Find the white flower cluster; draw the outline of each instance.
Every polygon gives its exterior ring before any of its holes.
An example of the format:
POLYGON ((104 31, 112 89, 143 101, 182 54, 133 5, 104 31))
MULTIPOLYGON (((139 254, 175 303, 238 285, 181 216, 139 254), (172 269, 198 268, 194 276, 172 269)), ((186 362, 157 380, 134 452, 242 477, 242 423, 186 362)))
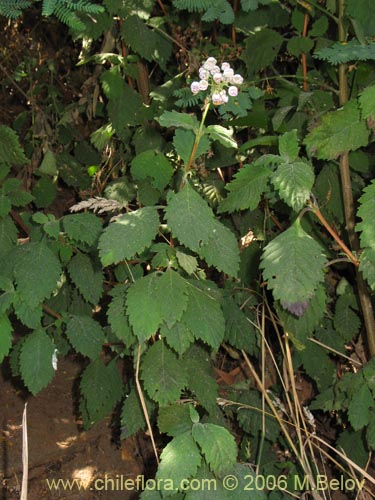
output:
POLYGON ((190 87, 193 94, 197 94, 201 91, 206 91, 210 85, 211 87, 211 98, 214 105, 220 105, 228 102, 229 98, 228 96, 235 97, 238 95, 238 87, 236 86, 243 84, 243 77, 238 74, 234 74, 234 70, 230 66, 229 62, 223 62, 220 68, 217 64, 217 60, 213 57, 209 57, 199 69, 199 75, 200 81, 196 81, 192 82, 190 87))

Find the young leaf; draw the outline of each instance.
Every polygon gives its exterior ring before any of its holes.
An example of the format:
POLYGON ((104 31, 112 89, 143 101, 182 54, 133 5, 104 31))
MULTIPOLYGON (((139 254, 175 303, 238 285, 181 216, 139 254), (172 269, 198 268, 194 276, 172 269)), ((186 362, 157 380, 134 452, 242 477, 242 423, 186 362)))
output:
POLYGON ((266 189, 268 179, 271 173, 270 169, 264 166, 257 165, 254 163, 246 166, 238 171, 234 178, 226 188, 228 189, 229 193, 220 205, 218 212, 233 212, 237 210, 241 210, 248 209, 253 210, 258 206, 261 195, 266 189))
POLYGON ((369 131, 365 123, 361 118, 357 103, 356 101, 352 100, 346 103, 344 107, 324 115, 320 124, 311 131, 305 138, 305 144, 310 155, 323 160, 331 160, 335 159, 341 154, 346 151, 352 151, 368 144, 369 131))
MULTIPOLYGON (((187 479, 195 475, 202 459, 199 449, 189 430, 188 431, 173 438, 164 449, 161 455, 161 461, 156 476, 156 480, 161 480, 161 485, 167 480, 172 480, 175 485, 179 485, 185 478, 187 479)), ((162 488, 164 498, 170 495, 167 489, 162 488)), ((171 491, 172 495, 175 491, 174 489, 171 491)))
POLYGON ((218 385, 213 375, 212 364, 207 350, 200 346, 194 344, 183 357, 185 366, 187 371, 188 381, 187 385, 188 389, 194 393, 200 405, 206 409, 208 413, 215 414, 217 406, 218 389, 218 385))
POLYGON ((4 358, 9 352, 12 345, 12 338, 13 328, 9 320, 7 315, 3 314, 0 317, 0 362, 1 364, 4 358))
POLYGON ((173 174, 173 169, 171 164, 165 156, 152 150, 144 151, 139 154, 132 160, 131 167, 131 172, 134 179, 138 181, 141 180, 151 179, 151 185, 160 191, 164 189, 169 182, 173 174))
POLYGON ((237 454, 237 447, 234 438, 226 428, 210 423, 196 423, 193 427, 192 433, 194 440, 198 443, 207 462, 213 472, 219 476, 224 474, 233 467, 236 462, 237 454))
POLYGON ((89 316, 72 315, 67 322, 66 335, 73 346, 75 350, 92 359, 94 359, 98 357, 104 342, 104 332, 99 323, 89 316))
POLYGON ((199 123, 197 119, 194 115, 189 115, 185 113, 181 113, 174 111, 164 111, 162 115, 158 118, 156 118, 160 125, 167 127, 176 127, 191 130, 196 133, 198 132, 199 128, 199 123))
POLYGON ((234 234, 231 230, 216 220, 216 226, 212 233, 214 233, 211 239, 199 249, 199 255, 204 258, 209 265, 213 265, 219 270, 233 277, 237 277, 239 269, 240 258, 238 244, 234 234))
POLYGON ((176 355, 165 344, 161 339, 150 347, 144 356, 141 366, 142 378, 144 382, 144 386, 150 397, 162 406, 179 399, 183 389, 187 384, 187 376, 185 367, 182 361, 179 361, 176 355))
POLYGON ((172 327, 175 323, 181 319, 183 313, 186 309, 188 304, 188 286, 184 279, 178 274, 171 270, 169 270, 164 273, 152 273, 136 281, 129 289, 126 302, 129 319, 135 333, 141 342, 145 340, 155 333, 160 326, 165 322, 168 327, 172 327))
POLYGON ((31 243, 23 245, 17 248, 17 265, 15 266, 14 273, 17 286, 17 291, 23 300, 32 308, 38 306, 40 302, 49 297, 55 288, 60 277, 61 269, 59 262, 55 255, 46 244, 41 242, 37 243, 31 243))
POLYGON ((349 420, 352 425, 354 430, 356 431, 362 428, 369 423, 371 417, 373 413, 374 407, 374 400, 371 392, 365 382, 354 394, 350 402, 348 413, 349 420))
POLYGON ((120 216, 113 222, 109 224, 102 234, 99 240, 99 253, 103 266, 107 266, 125 260, 132 258, 135 254, 140 253, 151 244, 158 230, 160 222, 157 209, 153 207, 145 207, 132 212, 120 216))
POLYGON ((11 164, 11 165, 20 164, 24 164, 28 162, 28 160, 23 151, 21 147, 17 133, 12 129, 4 125, 0 125, 0 163, 11 164))
POLYGON ((69 238, 76 242, 80 242, 85 243, 91 246, 95 243, 102 230, 101 219, 91 213, 79 213, 81 214, 68 215, 63 218, 63 226, 65 231, 69 238))
POLYGON ((207 204, 201 197, 189 184, 185 184, 184 188, 179 193, 171 195, 166 211, 166 215, 167 221, 175 237, 184 245, 194 251, 198 251, 201 245, 208 243, 211 238, 215 236, 215 231, 217 224, 212 211, 207 204))
POLYGON ((34 395, 47 386, 54 376, 54 370, 52 364, 52 357, 55 347, 51 340, 43 329, 39 329, 28 335, 22 345, 19 360, 21 376, 29 390, 34 395))
POLYGON ((192 284, 189 288, 189 300, 187 309, 182 318, 182 320, 197 339, 201 339, 214 349, 218 348, 224 337, 225 325, 225 321, 220 304, 210 288, 202 289, 197 287, 192 284))
POLYGON ((282 306, 297 316, 301 316, 307 308, 310 300, 313 296, 319 284, 324 279, 323 268, 326 262, 326 258, 322 253, 320 245, 304 231, 298 218, 289 229, 279 235, 266 246, 263 252, 261 266, 264 278, 268 283, 268 287, 273 290, 273 295, 276 300, 280 300, 282 306))
POLYGON ((280 163, 271 179, 276 189, 278 189, 281 198, 296 211, 301 210, 309 198, 314 181, 314 172, 311 164, 304 161, 294 161, 280 163))
POLYGON ((93 262, 88 255, 78 252, 77 253, 68 264, 67 268, 72 282, 76 285, 80 292, 87 301, 94 305, 98 303, 103 292, 103 275, 101 271, 94 268, 93 262))
POLYGON ((80 408, 84 418, 85 428, 89 428, 93 424, 99 420, 107 416, 122 396, 123 391, 123 387, 120 374, 115 361, 110 362, 106 367, 101 360, 97 359, 89 364, 84 371, 80 383, 80 390, 82 397, 80 408))

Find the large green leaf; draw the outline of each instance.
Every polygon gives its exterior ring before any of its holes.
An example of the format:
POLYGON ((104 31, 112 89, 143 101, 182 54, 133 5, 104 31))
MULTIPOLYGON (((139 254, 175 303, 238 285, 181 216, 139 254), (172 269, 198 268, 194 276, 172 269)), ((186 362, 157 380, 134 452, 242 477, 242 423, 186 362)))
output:
POLYGON ((199 128, 199 123, 197 119, 194 115, 190 115, 185 113, 180 113, 176 111, 164 111, 163 113, 157 120, 162 126, 167 127, 176 127, 191 130, 196 133, 198 132, 199 128))
POLYGON ((310 236, 305 232, 301 226, 298 218, 289 229, 279 235, 266 246, 263 253, 261 265, 264 279, 267 280, 268 287, 273 290, 273 295, 276 300, 280 300, 282 306, 297 316, 301 316, 307 308, 310 300, 313 296, 319 284, 324 278, 324 272, 323 267, 327 260, 322 253, 320 245, 310 236))
POLYGON ((14 273, 17 286, 17 291, 25 302, 31 307, 35 307, 46 298, 50 296, 53 290, 57 287, 57 283, 60 277, 61 269, 59 262, 55 255, 45 243, 42 242, 38 243, 32 243, 23 245, 17 248, 17 265, 15 266, 14 273))
MULTIPOLYGON (((177 129, 174 136, 173 143, 178 155, 180 156, 185 164, 187 164, 190 158, 195 140, 196 137, 194 133, 190 130, 177 129)), ((203 135, 201 138, 193 159, 197 158, 208 151, 210 146, 210 141, 206 135, 203 135)))
POLYGON ((156 272, 139 279, 134 284, 129 287, 126 303, 128 316, 135 333, 141 342, 145 340, 155 333, 164 322, 170 328, 181 318, 188 305, 188 296, 189 288, 185 280, 178 274, 171 270, 169 270, 164 273, 156 272))
POLYGON ((324 115, 320 124, 311 131, 305 138, 305 143, 309 154, 323 160, 333 160, 346 151, 352 151, 368 144, 369 131, 365 123, 361 118, 357 102, 358 101, 352 100, 346 103, 344 107, 324 115))
POLYGON ((199 445, 205 458, 211 469, 215 474, 220 475, 224 474, 233 467, 236 462, 237 454, 237 448, 234 438, 226 428, 210 423, 195 423, 192 432, 194 439, 199 445))
POLYGON ((79 213, 81 214, 68 215, 63 218, 63 226, 66 233, 71 240, 78 242, 82 242, 92 246, 95 243, 102 230, 101 219, 93 214, 91 213, 79 213))
POLYGON ((375 84, 365 88, 362 92, 359 97, 359 102, 361 109, 362 113, 362 117, 365 119, 371 118, 373 120, 375 117, 375 84))
POLYGON ((363 221, 357 224, 356 229, 361 232, 360 239, 361 245, 363 248, 366 247, 375 248, 375 227, 374 223, 375 205, 375 180, 372 180, 370 184, 363 190, 363 193, 359 200, 359 207, 357 212, 358 217, 363 221))
POLYGON ((164 155, 151 150, 140 152, 132 161, 131 166, 131 172, 135 180, 143 180, 150 179, 152 186, 160 191, 162 191, 169 182, 173 174, 173 168, 170 162, 164 155))
POLYGON ((151 244, 158 230, 160 222, 157 209, 153 207, 144 207, 133 212, 121 215, 113 222, 109 224, 102 234, 99 240, 99 252, 102 264, 106 266, 134 257, 137 253, 141 253, 145 248, 151 244))
POLYGON ((95 305, 98 303, 103 291, 103 276, 102 271, 94 268, 94 263, 88 255, 78 252, 68 264, 68 271, 71 279, 78 288, 80 292, 87 301, 95 305))
POLYGON ((173 401, 180 399, 181 392, 187 384, 187 373, 183 362, 179 360, 172 350, 168 348, 161 339, 149 348, 142 361, 141 370, 145 388, 150 397, 162 406, 168 404, 173 401))
POLYGON ((28 335, 22 345, 19 360, 21 375, 26 385, 33 395, 37 394, 42 389, 47 386, 53 377, 54 373, 54 369, 52 365, 52 357, 55 347, 48 335, 41 328, 28 335))
POLYGON ((108 307, 107 314, 108 320, 112 330, 115 335, 128 346, 132 345, 137 341, 130 326, 128 318, 126 315, 126 294, 129 284, 115 286, 109 294, 113 297, 108 307))
POLYGON ((201 245, 208 243, 211 238, 215 237, 215 231, 217 228, 217 222, 211 209, 196 191, 187 183, 180 192, 171 196, 166 211, 166 215, 167 221, 174 235, 182 244, 195 251, 199 251, 201 245))
POLYGON ((246 166, 238 171, 233 180, 226 186, 229 192, 227 196, 219 206, 219 213, 226 212, 233 212, 237 210, 241 210, 248 209, 253 210, 258 206, 260 199, 262 193, 266 190, 268 179, 271 173, 270 169, 264 166, 257 165, 254 163, 246 166))
POLYGON ((12 129, 4 125, 0 125, 0 163, 4 163, 13 165, 18 164, 24 164, 28 162, 28 160, 23 151, 21 147, 17 133, 12 129))
MULTIPOLYGON (((175 485, 179 485, 183 480, 194 476, 198 468, 201 463, 202 459, 199 449, 191 434, 190 430, 173 438, 164 449, 161 455, 161 461, 156 476, 156 480, 160 480, 162 485, 167 480, 171 480, 175 485)), ((167 490, 162 487, 163 497, 167 497, 175 493, 175 489, 167 490)))
POLYGON ((189 300, 187 309, 182 318, 182 320, 197 339, 200 339, 215 349, 218 349, 219 345, 223 341, 225 328, 225 322, 220 303, 217 299, 216 295, 209 286, 203 289, 195 286, 192 281, 189 291, 189 300))
POLYGON ((87 428, 99 420, 107 416, 121 397, 123 392, 123 387, 120 374, 115 361, 110 362, 106 367, 99 358, 89 364, 85 369, 82 375, 80 383, 80 390, 82 397, 80 405, 81 412, 84 419, 85 428, 87 428))
POLYGON ((304 206, 309 198, 314 181, 314 172, 311 164, 307 162, 300 160, 301 161, 284 162, 280 164, 272 176, 272 182, 279 191, 280 197, 290 206, 297 211, 301 210, 304 206))
POLYGON ((277 55, 283 41, 283 37, 276 31, 268 28, 264 28, 256 31, 246 39, 246 47, 241 58, 245 61, 248 73, 252 75, 272 64, 277 55))
POLYGON ((358 430, 362 428, 369 423, 371 417, 373 413, 374 407, 374 400, 372 394, 367 385, 364 383, 354 394, 350 402, 348 413, 349 420, 352 425, 354 430, 358 430))
POLYGON ((4 358, 9 352, 12 345, 12 338, 13 328, 9 320, 7 315, 1 313, 0 318, 0 362, 1 364, 4 358))
POLYGON ((77 351, 93 359, 98 357, 104 342, 104 332, 99 323, 89 316, 72 315, 67 322, 66 334, 69 340, 75 349, 77 351))
POLYGON ((8 217, 0 218, 0 259, 4 258, 9 251, 14 247, 17 240, 17 235, 18 233, 17 228, 10 217, 6 216, 8 217))

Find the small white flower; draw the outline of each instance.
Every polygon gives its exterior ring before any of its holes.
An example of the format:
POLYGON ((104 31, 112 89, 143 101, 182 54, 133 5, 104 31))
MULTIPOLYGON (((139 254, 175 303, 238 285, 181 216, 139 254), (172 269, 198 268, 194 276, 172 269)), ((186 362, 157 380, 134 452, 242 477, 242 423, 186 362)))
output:
POLYGON ((228 89, 228 94, 233 97, 236 97, 238 94, 238 88, 235 86, 230 86, 228 89))
POLYGON ((222 82, 223 78, 221 73, 219 72, 215 72, 217 73, 214 73, 212 77, 213 77, 214 82, 218 84, 222 82))
POLYGON ((223 62, 221 66, 221 68, 224 72, 225 69, 229 69, 230 68, 230 64, 227 62, 223 62))
POLYGON ((216 62, 217 62, 215 58, 211 57, 209 57, 205 62, 203 65, 203 68, 210 71, 212 69, 216 66, 216 62))
POLYGON ((229 68, 223 71, 224 81, 230 82, 234 75, 234 73, 233 69, 229 68))
POLYGON ((199 86, 199 90, 205 91, 208 87, 208 81, 203 79, 201 81, 200 79, 199 86))
POLYGON ((216 93, 212 94, 212 101, 214 105, 220 105, 224 103, 223 97, 219 93, 216 93))
POLYGON ((233 83, 238 84, 236 85, 241 85, 243 82, 243 77, 241 75, 237 74, 235 74, 232 79, 233 83))
POLYGON ((199 75, 200 79, 207 79, 209 76, 209 72, 205 69, 202 67, 199 70, 199 75))
POLYGON ((199 82, 193 81, 195 82, 192 82, 190 87, 193 94, 195 94, 199 93, 200 89, 199 82))
POLYGON ((211 75, 215 75, 213 74, 218 73, 220 72, 220 70, 219 66, 215 65, 210 71, 211 75))

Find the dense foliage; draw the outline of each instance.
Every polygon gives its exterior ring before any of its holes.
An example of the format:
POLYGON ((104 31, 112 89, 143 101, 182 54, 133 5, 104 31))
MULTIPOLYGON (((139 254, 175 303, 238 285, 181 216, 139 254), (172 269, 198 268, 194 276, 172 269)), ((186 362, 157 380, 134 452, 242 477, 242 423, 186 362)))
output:
MULTIPOLYGON (((0 1, 0 12, 22 27, 20 15, 54 16, 68 27, 77 59, 71 73, 80 83, 79 91, 68 104, 55 77, 56 68, 50 58, 33 74, 28 57, 6 70, 2 93, 19 92, 30 101, 14 120, 0 125, 0 357, 9 361, 12 371, 34 395, 47 386, 54 376, 53 360, 73 352, 81 354, 85 365, 80 381, 80 412, 87 428, 118 408, 123 439, 147 428, 154 444, 158 479, 218 478, 218 489, 211 498, 289 498, 285 490, 299 495, 298 483, 316 496, 316 476, 327 472, 319 456, 326 455, 331 472, 335 465, 370 489, 374 484, 364 470, 375 447, 375 325, 370 296, 375 287, 375 169, 373 132, 375 120, 375 19, 368 15, 373 1, 337 0, 295 2, 291 0, 170 0, 104 0, 101 5, 84 1, 0 1), (241 491, 254 473, 286 480, 255 491, 241 491), (118 368, 120 357, 133 363, 133 379, 124 379, 118 368), (220 481, 228 473, 238 478, 239 486, 232 492, 220 481), (55 202, 68 191, 72 201, 60 214, 55 202), (328 442, 320 434, 320 425, 327 420, 334 431, 328 442), (215 68, 212 79, 201 70, 208 57, 215 68), (298 380, 311 387, 310 396, 299 395, 298 380), (229 63, 237 77, 228 76, 229 63)), ((209 493, 165 489, 143 492, 140 498, 211 499, 209 493)))

